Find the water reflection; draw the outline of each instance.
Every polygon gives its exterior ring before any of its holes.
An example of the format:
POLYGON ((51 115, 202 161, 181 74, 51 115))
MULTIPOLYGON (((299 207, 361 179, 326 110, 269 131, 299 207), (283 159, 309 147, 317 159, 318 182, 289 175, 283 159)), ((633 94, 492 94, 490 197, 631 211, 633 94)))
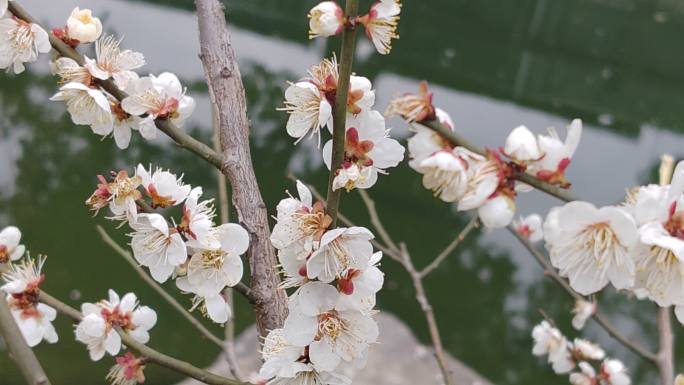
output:
MULTIPOLYGON (((521 123, 537 131, 551 125, 562 128, 571 117, 580 116, 590 123, 569 173, 577 194, 602 204, 620 199, 625 187, 648 180, 662 151, 683 155, 684 137, 678 133, 684 126, 681 70, 684 59, 677 48, 684 20, 684 8, 676 2, 649 2, 621 0, 548 1, 436 0, 405 3, 400 39, 391 57, 376 56, 367 43, 361 43, 357 71, 374 79, 381 109, 395 92, 413 90, 424 76, 433 83, 436 100, 453 114, 458 129, 479 144, 501 143, 509 129, 521 123)), ((23 76, 0 75, 0 225, 14 223, 25 229, 25 241, 35 252, 49 253, 47 289, 64 299, 79 291, 88 302, 104 295, 107 288, 136 290, 145 303, 158 303, 157 298, 130 273, 128 266, 101 243, 92 225, 104 221, 91 218, 82 203, 95 185, 94 175, 151 161, 186 174, 188 183, 205 185, 208 194, 214 194, 213 171, 191 155, 177 150, 166 140, 146 144, 136 137, 129 151, 118 151, 110 139, 102 142, 85 127, 73 127, 61 106, 45 102, 55 88, 44 61, 23 76)), ((520 246, 504 231, 468 238, 457 256, 451 258, 426 282, 448 350, 493 381, 502 384, 545 384, 565 381, 551 373, 546 364, 531 356, 530 330, 544 308, 570 336, 569 313, 572 305, 520 246)), ((283 131, 285 116, 274 109, 281 103, 284 81, 302 76, 307 66, 333 51, 334 43, 322 41, 307 42, 304 13, 315 1, 234 0, 229 3, 235 47, 240 57, 249 103, 256 171, 268 206, 273 208, 290 184, 285 175, 290 171, 321 187, 327 179, 317 150, 309 144, 295 149, 283 131)), ((193 135, 209 140, 210 114, 198 53, 191 2, 165 0, 129 2, 118 0, 90 0, 86 6, 99 10, 105 22, 126 38, 123 45, 145 53, 149 63, 143 72, 175 71, 189 87, 199 106, 188 126, 193 135)), ((419 264, 427 263, 468 220, 429 196, 412 170, 402 166, 383 179, 371 192, 394 237, 405 240, 419 264)), ((63 343, 38 348, 55 383, 80 383, 82 378, 102 378, 110 363, 89 364, 84 347, 72 342, 70 324, 63 319, 57 323, 63 343)), ((209 362, 217 351, 196 340, 196 333, 182 321, 174 323, 173 311, 159 304, 160 322, 152 334, 154 347, 200 364, 209 362)), ((407 276, 398 266, 386 260, 387 288, 379 297, 380 306, 404 319, 424 341, 429 340, 407 276)), ((651 307, 608 292, 600 300, 617 325, 633 339, 648 340, 654 329, 651 307)), ((590 326, 586 336, 600 340, 613 355, 625 360, 635 375, 635 383, 652 383, 653 369, 613 342, 600 329, 590 326)), ((21 0, 25 7, 52 26, 60 24, 76 3, 72 0, 21 0)), ((523 213, 546 210, 558 202, 532 192, 518 201, 523 213)), ((357 196, 351 195, 343 201, 343 211, 362 225, 368 221, 357 196)), ((13 385, 22 383, 11 363, 2 356, 0 368, 5 383, 13 385)), ((178 378, 166 371, 152 369, 147 377, 150 384, 167 384, 178 378)), ((237 309, 239 329, 254 321, 241 301, 237 309)), ((394 121, 396 135, 403 138, 407 133, 402 122, 394 121)), ((123 232, 112 230, 124 242, 123 232)))

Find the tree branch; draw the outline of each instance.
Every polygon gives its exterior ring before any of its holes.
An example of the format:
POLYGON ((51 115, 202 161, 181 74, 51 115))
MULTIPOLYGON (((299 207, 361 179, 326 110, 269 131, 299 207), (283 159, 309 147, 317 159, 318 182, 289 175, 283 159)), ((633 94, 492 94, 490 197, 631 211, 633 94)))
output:
POLYGON ((212 102, 217 106, 220 131, 220 141, 223 159, 221 169, 231 182, 233 203, 237 211, 239 221, 250 234, 250 247, 247 253, 251 270, 251 289, 257 301, 255 307, 257 326, 262 336, 266 335, 268 331, 282 326, 287 313, 286 293, 279 286, 280 280, 276 270, 277 263, 274 249, 271 244, 267 210, 260 192, 252 164, 249 143, 249 127, 244 90, 235 53, 233 49, 222 5, 218 0, 196 0, 201 56, 212 102))
MULTIPOLYGON (((191 364, 164 354, 138 342, 121 329, 117 328, 116 331, 121 337, 123 345, 143 356, 150 362, 154 363, 190 377, 209 385, 247 385, 247 384, 220 376, 194 366, 191 364)), ((76 322, 80 322, 82 317, 79 311, 62 302, 43 291, 40 292, 40 301, 49 306, 53 307, 59 312, 71 318, 76 322)))
POLYGON ((423 278, 438 268, 438 267, 456 248, 469 234, 473 230, 479 226, 479 217, 475 217, 468 222, 468 223, 445 249, 428 265, 419 272, 421 277, 423 278))
MULTIPOLYGON (((549 277, 561 287, 570 296, 575 300, 587 300, 582 296, 574 291, 567 281, 560 276, 542 253, 527 239, 519 234, 512 225, 507 228, 525 247, 541 266, 545 275, 549 277)), ((612 337, 639 356, 654 364, 657 364, 657 355, 619 332, 602 313, 596 311, 591 317, 612 337)))
POLYGON ((11 313, 11 311, 5 298, 6 294, 0 290, 0 333, 4 340, 11 358, 13 359, 29 385, 49 385, 51 384, 39 361, 32 350, 27 344, 22 334, 11 313))
MULTIPOLYGON (((437 120, 418 122, 418 123, 438 133, 453 145, 463 147, 473 152, 483 155, 485 154, 484 150, 468 141, 452 131, 437 120)), ((559 199, 566 202, 577 200, 570 192, 540 180, 532 175, 527 173, 517 174, 516 179, 559 199)))
MULTIPOLYGON (((333 111, 333 131, 331 165, 329 177, 326 204, 326 214, 330 215, 333 220, 331 228, 336 227, 337 217, 341 196, 342 189, 333 190, 333 182, 337 173, 341 168, 344 159, 346 132, 346 123, 348 95, 350 80, 355 52, 356 30, 354 23, 348 23, 343 30, 340 57, 339 76, 333 111)), ((358 0, 346 0, 345 14, 347 18, 351 19, 357 16, 358 12, 358 0)))

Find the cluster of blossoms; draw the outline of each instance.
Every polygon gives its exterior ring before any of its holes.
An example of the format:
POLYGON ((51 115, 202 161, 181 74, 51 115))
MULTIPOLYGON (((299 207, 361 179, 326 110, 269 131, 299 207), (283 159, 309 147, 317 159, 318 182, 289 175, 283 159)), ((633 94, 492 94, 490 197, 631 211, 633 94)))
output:
POLYGON ((41 272, 45 260, 44 256, 35 260, 28 256, 19 261, 24 255, 25 247, 19 243, 21 238, 21 233, 19 229, 13 226, 8 226, 0 232, 0 270, 6 271, 1 275, 4 283, 0 288, 0 292, 3 292, 13 317, 19 328, 25 340, 30 347, 34 347, 44 340, 49 343, 55 343, 59 340, 56 331, 52 324, 56 317, 56 310, 51 307, 39 302, 40 292, 40 285, 46 277, 41 272))
MULTIPOLYGON (((86 56, 82 64, 69 57, 60 57, 51 62, 52 73, 59 77, 60 89, 50 100, 64 102, 74 124, 90 126, 94 133, 103 137, 113 136, 117 146, 122 149, 128 148, 133 131, 138 131, 144 139, 150 140, 156 137, 155 119, 168 119, 180 127, 195 108, 195 101, 185 94, 185 90, 176 76, 170 73, 163 73, 158 76, 139 77, 134 71, 146 64, 142 54, 121 48, 121 41, 110 35, 104 34, 101 22, 90 10, 75 8, 67 20, 65 27, 52 29, 52 34, 74 48, 82 44, 94 43, 94 60, 86 56), (121 102, 116 96, 127 95, 121 102), (111 84, 105 84, 111 78, 111 84)), ((36 61, 39 53, 45 53, 51 50, 48 33, 39 26, 9 15, 7 11, 7 1, 1 1, 0 6, 0 69, 7 69, 20 74, 24 69, 24 64, 36 61)))
POLYGON ((573 202, 551 210, 544 224, 545 241, 550 253, 553 265, 560 270, 560 274, 568 277, 571 285, 579 293, 587 295, 599 291, 610 282, 615 288, 633 291, 640 298, 648 298, 662 307, 674 306, 680 322, 684 322, 684 229, 684 162, 680 162, 676 167, 671 184, 642 186, 631 190, 622 205, 597 208, 587 202, 573 202))
POLYGON ((552 326, 547 321, 543 321, 533 329, 532 336, 534 340, 533 354, 537 356, 547 356, 547 360, 556 374, 566 374, 570 373, 569 380, 572 385, 629 385, 631 381, 623 363, 616 359, 607 358, 604 350, 595 344, 583 339, 576 338, 571 342, 556 328, 552 326), (573 371, 576 367, 580 371, 573 371))
POLYGON ((454 124, 450 116, 443 110, 433 106, 431 94, 426 83, 422 82, 418 94, 407 94, 393 100, 386 111, 387 116, 399 115, 411 123, 414 134, 408 141, 410 159, 409 166, 423 175, 423 185, 444 202, 457 202, 459 211, 476 210, 484 225, 489 228, 505 227, 512 222, 516 211, 515 199, 518 193, 530 190, 530 186, 515 180, 524 173, 529 173, 541 180, 564 187, 570 187, 564 174, 578 145, 582 129, 582 121, 575 119, 569 126, 566 140, 562 141, 554 129, 549 129, 549 134, 535 136, 524 126, 516 127, 506 139, 505 146, 497 151, 489 149, 484 156, 460 146, 456 146, 444 136, 418 123, 436 121, 449 130, 454 131, 454 124))
POLYGON ((260 372, 261 378, 272 379, 268 384, 350 384, 349 380, 334 371, 344 362, 360 367, 364 367, 369 345, 376 342, 379 328, 373 318, 376 293, 382 288, 384 276, 377 266, 382 257, 381 252, 374 253, 370 240, 375 236, 364 227, 339 228, 331 229, 332 219, 325 213, 322 202, 313 203, 311 192, 298 180, 297 187, 299 198, 290 197, 282 200, 277 207, 277 223, 272 231, 271 241, 278 251, 278 257, 285 279, 282 285, 287 288, 297 288, 288 301, 289 314, 283 328, 271 331, 266 338, 262 352, 264 363, 260 372))
POLYGON ((130 177, 125 170, 114 174, 109 181, 104 176, 98 176, 100 183, 85 203, 95 212, 107 206, 113 215, 111 219, 128 223, 133 231, 130 235, 133 254, 138 263, 148 268, 153 279, 162 284, 173 277, 179 289, 194 295, 193 308, 198 307, 216 323, 224 323, 230 318, 231 310, 222 294, 224 288, 234 286, 242 279, 243 265, 240 256, 246 252, 249 244, 249 236, 246 230, 237 224, 223 224, 217 227, 214 222, 215 212, 212 200, 200 200, 203 192, 201 187, 193 188, 183 182, 181 177, 161 169, 147 169, 139 164, 134 175, 130 177), (162 214, 153 211, 174 206, 181 206, 181 218, 177 221, 171 218, 171 225, 162 214))
MULTIPOLYGON (((384 174, 388 168, 395 167, 404 159, 404 148, 395 140, 389 137, 389 131, 386 127, 385 119, 381 113, 372 109, 375 102, 375 92, 370 81, 364 77, 351 75, 348 94, 345 141, 344 146, 344 160, 340 169, 336 170, 333 185, 334 190, 343 188, 349 191, 355 188, 368 189, 376 183, 379 174, 384 174)), ((339 75, 337 62, 334 58, 326 59, 311 67, 308 72, 309 76, 296 83, 292 83, 285 92, 285 105, 283 109, 290 114, 286 127, 288 134, 299 141, 308 134, 317 135, 320 145, 321 129, 326 126, 332 133, 333 127, 332 111, 337 91, 339 75)), ((326 166, 331 169, 332 147, 332 139, 323 146, 323 156, 326 166)))
POLYGON ((341 33, 345 27, 354 27, 358 25, 363 25, 367 35, 379 53, 385 55, 390 53, 392 40, 399 38, 397 30, 401 9, 401 0, 379 0, 372 5, 368 13, 364 15, 352 17, 347 16, 342 8, 334 1, 323 1, 310 10, 309 14, 310 38, 335 36, 341 33))

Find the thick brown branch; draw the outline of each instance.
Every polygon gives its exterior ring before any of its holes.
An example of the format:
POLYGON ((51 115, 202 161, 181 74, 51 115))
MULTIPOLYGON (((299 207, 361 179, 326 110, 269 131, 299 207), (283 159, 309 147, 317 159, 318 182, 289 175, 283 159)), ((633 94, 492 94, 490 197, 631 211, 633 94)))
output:
POLYGON ((230 181, 232 188, 232 199, 238 215, 238 220, 250 233, 250 247, 247 253, 251 270, 251 289, 257 301, 255 308, 257 324, 261 335, 266 335, 268 331, 282 326, 287 313, 286 294, 279 286, 279 277, 277 273, 275 251, 269 240, 270 234, 267 211, 256 180, 249 147, 249 124, 244 89, 235 53, 232 46, 223 8, 219 0, 196 0, 199 28, 201 56, 212 102, 219 107, 218 121, 220 130, 220 139, 223 161, 221 169, 230 181))
MULTIPOLYGON (((418 123, 438 133, 452 144, 455 146, 460 146, 479 154, 485 154, 483 149, 469 142, 445 126, 437 120, 430 121, 425 121, 418 123)), ((540 180, 532 175, 525 173, 523 174, 519 174, 516 178, 520 181, 525 183, 537 189, 566 202, 577 200, 570 192, 540 180)))
POLYGON ((40 363, 32 350, 27 344, 19 328, 15 322, 5 297, 4 293, 0 290, 0 334, 3 338, 10 356, 14 361, 23 375, 28 385, 49 385, 51 384, 40 363))

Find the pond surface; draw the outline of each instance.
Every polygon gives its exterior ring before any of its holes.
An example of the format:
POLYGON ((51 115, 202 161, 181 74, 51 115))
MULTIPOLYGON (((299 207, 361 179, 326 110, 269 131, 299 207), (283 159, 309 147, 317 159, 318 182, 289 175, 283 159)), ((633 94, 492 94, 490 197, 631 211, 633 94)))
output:
MULTIPOLYGON (((420 79, 430 80, 437 104, 451 113, 458 131, 481 145, 501 145, 510 129, 522 123, 539 133, 548 126, 563 127, 575 116, 585 120, 585 134, 568 174, 576 194, 601 205, 621 200, 625 188, 652 180, 662 152, 684 157, 684 51, 680 42, 684 29, 684 6, 681 1, 611 0, 406 0, 400 25, 401 38, 388 58, 376 55, 367 41, 361 39, 355 71, 372 79, 378 94, 377 105, 381 111, 395 93, 415 90, 420 79)), ((177 149, 166 140, 145 143, 136 136, 129 150, 119 152, 111 139, 101 141, 86 128, 72 125, 61 104, 47 102, 56 89, 44 58, 19 77, 0 74, 0 226, 15 224, 24 231, 24 240, 33 254, 49 254, 45 289, 75 305, 105 297, 106 289, 137 292, 143 303, 154 305, 161 319, 152 334, 152 347, 203 366, 218 353, 137 278, 125 262, 100 241, 93 224, 102 224, 123 243, 125 233, 100 217, 94 219, 82 203, 95 187, 95 175, 150 162, 185 174, 187 183, 204 186, 208 195, 216 194, 213 170, 197 158, 177 149)), ((552 316, 567 335, 576 336, 569 323, 571 303, 506 231, 471 235, 426 283, 448 351, 497 384, 536 385, 568 383, 566 378, 555 376, 544 361, 531 356, 531 328, 542 319, 539 309, 552 316)), ((286 116, 274 109, 281 104, 285 82, 303 76, 307 67, 336 49, 336 41, 306 40, 306 11, 316 2, 309 0, 233 0, 229 5, 233 37, 247 91, 256 172, 271 213, 286 189, 293 189, 289 171, 323 190, 327 176, 315 147, 304 143, 296 148, 284 130, 286 116)), ((107 30, 125 37, 124 46, 145 53, 149 64, 140 73, 170 71, 179 75, 199 104, 187 130, 208 142, 211 136, 210 110, 198 54, 196 23, 190 1, 56 0, 17 0, 48 26, 60 26, 74 6, 90 7, 101 16, 107 30)), ((426 264, 456 235, 469 219, 422 188, 419 176, 403 164, 371 189, 379 210, 394 238, 405 241, 420 266, 426 264)), ((54 384, 101 383, 112 361, 89 363, 84 346, 73 342, 71 323, 61 317, 57 323, 61 343, 36 348, 54 384)), ((388 283, 378 298, 380 309, 399 315, 423 341, 430 341, 407 275, 389 259, 383 265, 388 283)), ((607 291, 600 295, 601 306, 626 335, 645 344, 654 340, 654 307, 607 291)), ((610 355, 624 360, 632 372, 635 384, 654 384, 654 369, 612 340, 592 322, 582 335, 601 342, 610 355)), ((534 191, 518 199, 520 213, 545 212, 559 202, 534 191)), ((361 225, 369 222, 357 195, 345 195, 341 210, 361 225)), ((2 385, 21 385, 21 378, 4 354, 0 356, 2 385)), ((169 371, 149 368, 148 385, 171 384, 180 378, 169 371)), ((241 330, 254 321, 248 307, 238 298, 236 326, 241 330)), ((406 138, 405 123, 393 121, 394 135, 406 138)))

